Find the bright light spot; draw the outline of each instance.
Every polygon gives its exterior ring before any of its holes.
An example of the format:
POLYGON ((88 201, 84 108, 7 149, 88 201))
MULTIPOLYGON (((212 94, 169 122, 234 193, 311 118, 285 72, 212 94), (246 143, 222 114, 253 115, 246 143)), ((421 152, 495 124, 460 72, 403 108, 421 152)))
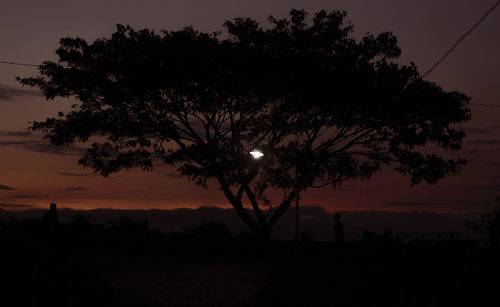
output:
POLYGON ((260 151, 256 149, 254 149, 254 150, 250 152, 250 156, 251 154, 254 159, 259 159, 265 155, 260 151))

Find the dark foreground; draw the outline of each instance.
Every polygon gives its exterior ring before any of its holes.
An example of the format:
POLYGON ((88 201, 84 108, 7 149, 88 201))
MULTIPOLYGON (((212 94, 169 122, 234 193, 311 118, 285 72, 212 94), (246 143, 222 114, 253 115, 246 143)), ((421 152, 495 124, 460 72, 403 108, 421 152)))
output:
POLYGON ((389 237, 362 241, 341 246, 324 242, 301 242, 300 256, 296 257, 292 242, 274 241, 265 243, 253 241, 244 235, 234 238, 222 234, 206 235, 199 231, 169 236, 151 232, 139 224, 113 225, 109 228, 91 226, 79 220, 71 224, 46 225, 34 220, 3 225, 0 234, 2 274, 1 306, 375 306, 500 306, 498 291, 500 283, 500 252, 496 249, 480 246, 476 242, 451 238, 437 242, 421 240, 403 244, 389 237))

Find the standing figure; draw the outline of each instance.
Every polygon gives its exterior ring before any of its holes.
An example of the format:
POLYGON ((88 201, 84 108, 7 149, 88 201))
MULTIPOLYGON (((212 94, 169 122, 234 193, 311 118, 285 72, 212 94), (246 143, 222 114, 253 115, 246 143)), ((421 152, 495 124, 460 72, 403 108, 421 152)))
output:
POLYGON ((333 231, 334 229, 335 242, 338 244, 343 244, 344 242, 344 235, 343 224, 340 220, 340 213, 335 213, 334 218, 335 221, 334 222, 333 231))

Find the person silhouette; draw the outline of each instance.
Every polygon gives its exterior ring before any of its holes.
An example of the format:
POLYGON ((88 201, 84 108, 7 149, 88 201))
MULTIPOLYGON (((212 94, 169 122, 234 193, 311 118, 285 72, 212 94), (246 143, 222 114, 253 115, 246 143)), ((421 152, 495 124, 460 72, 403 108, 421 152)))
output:
POLYGON ((58 219, 57 206, 55 203, 51 203, 50 206, 49 210, 46 212, 43 218, 44 223, 51 225, 55 225, 58 223, 58 219))
POLYGON ((335 213, 334 218, 335 221, 334 222, 333 231, 334 229, 335 242, 338 244, 343 244, 344 242, 344 235, 343 224, 340 220, 340 213, 335 213))
POLYGON ((499 245, 500 231, 500 214, 498 211, 494 216, 492 220, 489 224, 486 229, 487 230, 490 241, 491 246, 496 247, 500 246, 499 245))

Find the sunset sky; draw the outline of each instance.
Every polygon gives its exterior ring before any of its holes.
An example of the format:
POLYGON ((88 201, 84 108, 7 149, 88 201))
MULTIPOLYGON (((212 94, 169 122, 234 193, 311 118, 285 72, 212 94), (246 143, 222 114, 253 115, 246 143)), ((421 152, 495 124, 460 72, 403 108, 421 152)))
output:
MULTIPOLYGON (((253 17, 265 25, 267 16, 285 17, 291 8, 305 8, 311 15, 321 9, 347 11, 347 18, 354 26, 355 38, 367 32, 377 33, 390 30, 397 36, 402 53, 398 63, 405 64, 414 62, 422 73, 431 67, 455 41, 473 25, 495 1, 489 0, 468 1, 464 0, 417 1, 411 0, 364 0, 254 1, 232 0, 223 1, 183 0, 168 1, 106 0, 69 1, 57 0, 37 1, 33 0, 19 1, 3 0, 0 12, 0 61, 40 64, 43 60, 56 60, 54 52, 61 37, 82 37, 88 41, 111 36, 117 23, 131 25, 134 29, 177 30, 189 25, 201 31, 211 32, 221 30, 224 21, 237 17, 253 17)), ((28 133, 29 122, 53 116, 60 110, 67 109, 72 102, 67 100, 46 101, 35 89, 24 88, 14 80, 15 76, 25 77, 37 74, 36 67, 0 64, 0 209, 20 209, 34 207, 46 208, 53 201, 61 207, 80 209, 108 208, 165 209, 184 207, 214 206, 229 207, 228 203, 214 183, 208 190, 201 189, 175 174, 174 170, 160 165, 151 173, 144 173, 137 170, 125 171, 103 178, 78 165, 79 151, 72 148, 57 148, 43 142, 40 135, 28 133)), ((469 163, 461 174, 444 179, 434 187, 421 184, 410 188, 409 178, 396 174, 389 169, 380 172, 367 182, 348 182, 339 190, 324 189, 308 191, 301 196, 305 205, 323 206, 327 211, 362 210, 460 212, 481 212, 489 209, 500 192, 500 107, 471 106, 473 119, 464 126, 467 137, 460 155, 468 159, 469 163)), ((500 104, 500 8, 493 12, 474 32, 463 41, 451 55, 426 78, 441 85, 445 90, 458 90, 472 97, 472 104, 500 104)))

